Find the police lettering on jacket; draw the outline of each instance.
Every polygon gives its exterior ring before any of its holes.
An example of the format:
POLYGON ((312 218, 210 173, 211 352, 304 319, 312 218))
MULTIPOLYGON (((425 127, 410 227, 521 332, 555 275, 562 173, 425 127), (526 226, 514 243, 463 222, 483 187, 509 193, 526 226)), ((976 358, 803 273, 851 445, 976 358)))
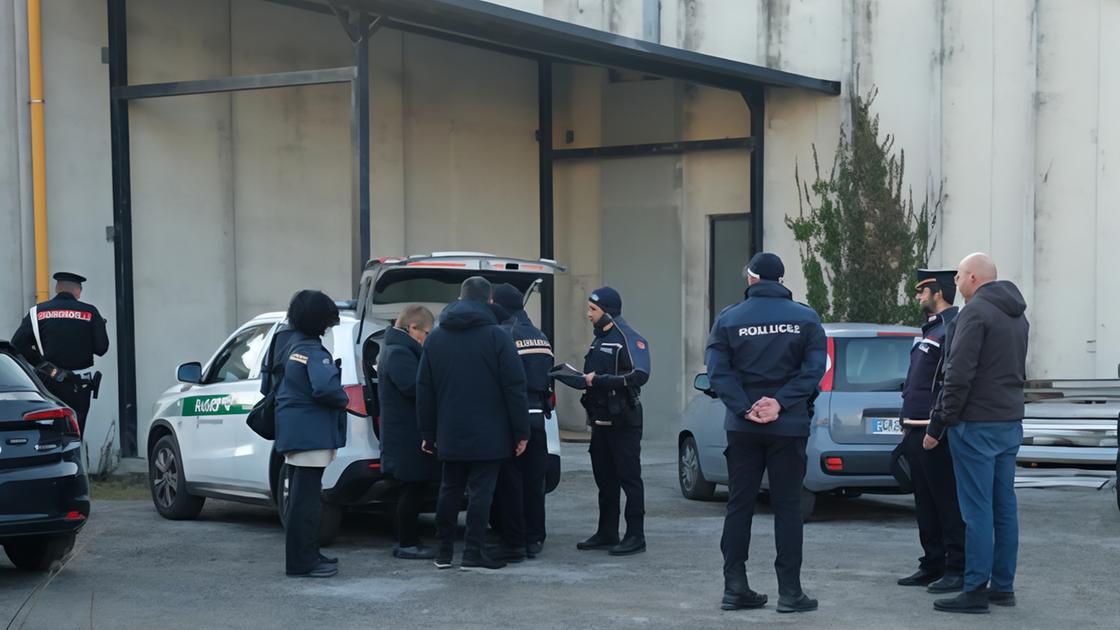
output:
POLYGON ((23 319, 11 342, 29 362, 36 366, 44 360, 58 367, 68 370, 82 370, 92 367, 95 355, 104 357, 109 347, 105 321, 95 306, 80 301, 70 293, 62 292, 51 299, 36 306, 36 321, 43 347, 37 344, 29 312, 23 319))
POLYGON ((525 311, 520 310, 501 325, 512 337, 526 374, 529 404, 531 409, 545 409, 550 405, 551 379, 548 374, 553 364, 553 353, 551 343, 541 330, 535 327, 525 311))
POLYGON ((793 436, 808 436, 810 427, 808 400, 815 395, 826 366, 826 337, 817 314, 809 307, 793 301, 791 292, 778 282, 762 281, 748 288, 747 299, 723 310, 711 330, 706 355, 706 362, 712 387, 727 408, 724 425, 726 430, 793 436), (744 418, 755 402, 763 397, 775 398, 781 406, 778 420, 768 424, 755 423, 744 418))
POLYGON ((928 419, 940 388, 940 383, 937 378, 938 369, 946 350, 945 346, 947 329, 958 313, 958 307, 951 307, 938 314, 933 316, 923 325, 921 338, 917 340, 911 350, 909 370, 903 388, 903 405, 901 414, 904 418, 919 419, 928 419))

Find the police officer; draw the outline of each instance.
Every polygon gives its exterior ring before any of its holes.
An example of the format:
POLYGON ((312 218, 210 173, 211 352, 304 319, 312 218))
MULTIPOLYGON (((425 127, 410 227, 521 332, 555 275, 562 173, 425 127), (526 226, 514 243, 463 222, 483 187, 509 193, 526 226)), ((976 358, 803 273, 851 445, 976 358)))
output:
POLYGON ((940 384, 937 374, 947 351, 947 332, 954 322, 959 309, 952 305, 956 291, 954 282, 955 270, 937 270, 917 269, 915 291, 927 320, 922 327, 922 337, 911 350, 911 363, 903 390, 902 420, 904 432, 901 449, 909 463, 915 501, 920 542, 924 551, 917 573, 897 581, 902 586, 928 586, 927 591, 934 593, 959 592, 963 586, 965 528, 958 503, 952 457, 947 439, 942 439, 934 449, 925 450, 922 443, 929 423, 930 412, 940 391, 940 384))
POLYGON ((506 460, 502 466, 495 495, 495 503, 503 547, 497 555, 498 559, 513 561, 526 557, 532 558, 541 552, 545 538, 545 478, 548 456, 545 420, 551 413, 552 384, 549 374, 553 364, 552 346, 546 335, 534 326, 524 308, 524 295, 512 284, 500 284, 493 287, 493 303, 503 315, 500 324, 512 337, 526 374, 531 437, 522 456, 506 460))
POLYGON ((595 535, 576 545, 580 550, 608 549, 611 556, 624 556, 646 551, 644 533, 644 486, 641 478, 640 445, 642 433, 643 413, 639 398, 640 389, 649 379, 651 366, 648 342, 622 319, 622 298, 614 288, 604 287, 593 292, 589 298, 587 315, 594 327, 594 340, 585 358, 583 369, 586 389, 581 399, 592 430, 590 453, 594 477, 599 491, 599 524, 595 535), (627 530, 620 543, 618 536, 620 489, 626 493, 625 517, 627 530))
POLYGON ((110 347, 105 322, 95 306, 79 301, 86 278, 74 273, 60 272, 54 275, 56 295, 51 300, 35 305, 24 318, 12 338, 12 344, 35 369, 50 391, 76 412, 80 431, 83 437, 92 395, 96 395, 100 380, 100 373, 81 373, 94 365, 94 355, 104 356, 110 347))
POLYGON ((799 612, 815 610, 818 602, 804 594, 800 583, 803 531, 800 497, 806 468, 806 443, 811 429, 809 407, 826 367, 826 337, 816 311, 792 300, 792 293, 780 283, 785 267, 777 255, 765 252, 754 255, 744 272, 749 284, 745 301, 724 310, 713 326, 705 355, 711 386, 727 408, 724 425, 728 437, 726 454, 729 477, 729 497, 721 546, 724 557, 725 590, 721 606, 725 610, 762 607, 768 596, 750 590, 744 566, 748 556, 754 507, 764 471, 768 473, 777 552, 776 567, 779 587, 778 612, 799 612))

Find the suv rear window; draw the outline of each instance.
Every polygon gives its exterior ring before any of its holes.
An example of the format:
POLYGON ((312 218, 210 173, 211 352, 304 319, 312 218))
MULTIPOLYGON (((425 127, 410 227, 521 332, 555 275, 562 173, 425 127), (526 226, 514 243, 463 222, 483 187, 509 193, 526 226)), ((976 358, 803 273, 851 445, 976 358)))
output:
POLYGON ((834 387, 836 391, 875 392, 900 391, 907 375, 914 338, 909 336, 884 336, 882 337, 869 337, 835 338, 836 360, 834 387))
POLYGON ((9 355, 0 353, 0 391, 38 391, 36 385, 18 363, 9 355))
POLYGON ((453 302, 459 297, 461 278, 449 274, 440 278, 427 278, 421 277, 398 280, 374 292, 373 299, 373 304, 442 303, 448 303, 453 302))

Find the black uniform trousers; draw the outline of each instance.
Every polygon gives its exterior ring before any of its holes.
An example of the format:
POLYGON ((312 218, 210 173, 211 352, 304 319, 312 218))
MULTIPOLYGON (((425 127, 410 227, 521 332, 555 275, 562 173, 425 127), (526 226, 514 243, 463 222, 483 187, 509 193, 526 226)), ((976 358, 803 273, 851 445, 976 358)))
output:
POLYGON ((465 491, 469 497, 466 518, 465 553, 477 553, 482 550, 498 475, 504 460, 486 461, 444 461, 441 485, 437 502, 436 523, 441 555, 449 555, 453 552, 460 505, 465 491))
POLYGON ((403 548, 419 546, 421 542, 419 531, 419 516, 430 482, 422 481, 401 482, 396 508, 395 521, 397 537, 399 547, 403 548))
POLYGON ((721 543, 725 577, 745 576, 745 564, 748 559, 754 510, 764 472, 768 472, 771 506, 774 513, 775 540, 777 553, 775 563, 780 596, 796 598, 801 594, 800 571, 802 562, 803 524, 800 499, 806 468, 806 437, 775 436, 736 431, 728 431, 726 455, 729 477, 729 498, 721 543))
POLYGON ((286 518, 286 570, 288 574, 305 574, 314 569, 319 563, 319 540, 321 509, 321 481, 324 469, 319 467, 312 467, 285 465, 289 491, 286 518))
POLYGON ((925 434, 924 428, 907 428, 903 440, 903 450, 909 463, 915 501, 920 541, 925 553, 920 560, 920 567, 934 571, 958 576, 963 575, 965 559, 964 551, 965 537, 965 526, 960 512, 948 431, 935 449, 925 450, 922 445, 925 434))
POLYGON ((616 419, 610 427, 593 426, 589 449, 594 477, 598 488, 599 516, 598 535, 607 538, 618 538, 621 491, 626 495, 625 517, 628 535, 644 536, 644 486, 641 477, 641 464, 640 460, 642 429, 642 409, 640 405, 616 419))
POLYGON ((81 437, 85 439, 85 427, 91 402, 92 392, 81 379, 75 377, 64 381, 60 383, 52 380, 46 380, 47 389, 75 411, 81 437))
POLYGON ((504 544, 511 547, 524 547, 530 543, 544 542, 545 536, 545 479, 548 454, 546 433, 542 423, 538 427, 535 421, 541 418, 540 414, 531 413, 531 435, 525 451, 522 455, 503 462, 499 476, 495 498, 496 522, 504 544))

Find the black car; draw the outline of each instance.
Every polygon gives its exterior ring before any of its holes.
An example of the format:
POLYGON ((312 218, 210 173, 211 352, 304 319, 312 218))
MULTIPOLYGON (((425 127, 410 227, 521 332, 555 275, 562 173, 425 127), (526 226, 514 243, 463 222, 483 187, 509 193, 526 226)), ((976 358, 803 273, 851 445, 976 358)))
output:
POLYGON ((71 550, 77 533, 86 522, 90 510, 89 483, 80 457, 81 443, 75 412, 50 394, 28 365, 8 342, 0 340, 0 542, 9 558, 18 568, 36 571, 47 570, 71 550))

